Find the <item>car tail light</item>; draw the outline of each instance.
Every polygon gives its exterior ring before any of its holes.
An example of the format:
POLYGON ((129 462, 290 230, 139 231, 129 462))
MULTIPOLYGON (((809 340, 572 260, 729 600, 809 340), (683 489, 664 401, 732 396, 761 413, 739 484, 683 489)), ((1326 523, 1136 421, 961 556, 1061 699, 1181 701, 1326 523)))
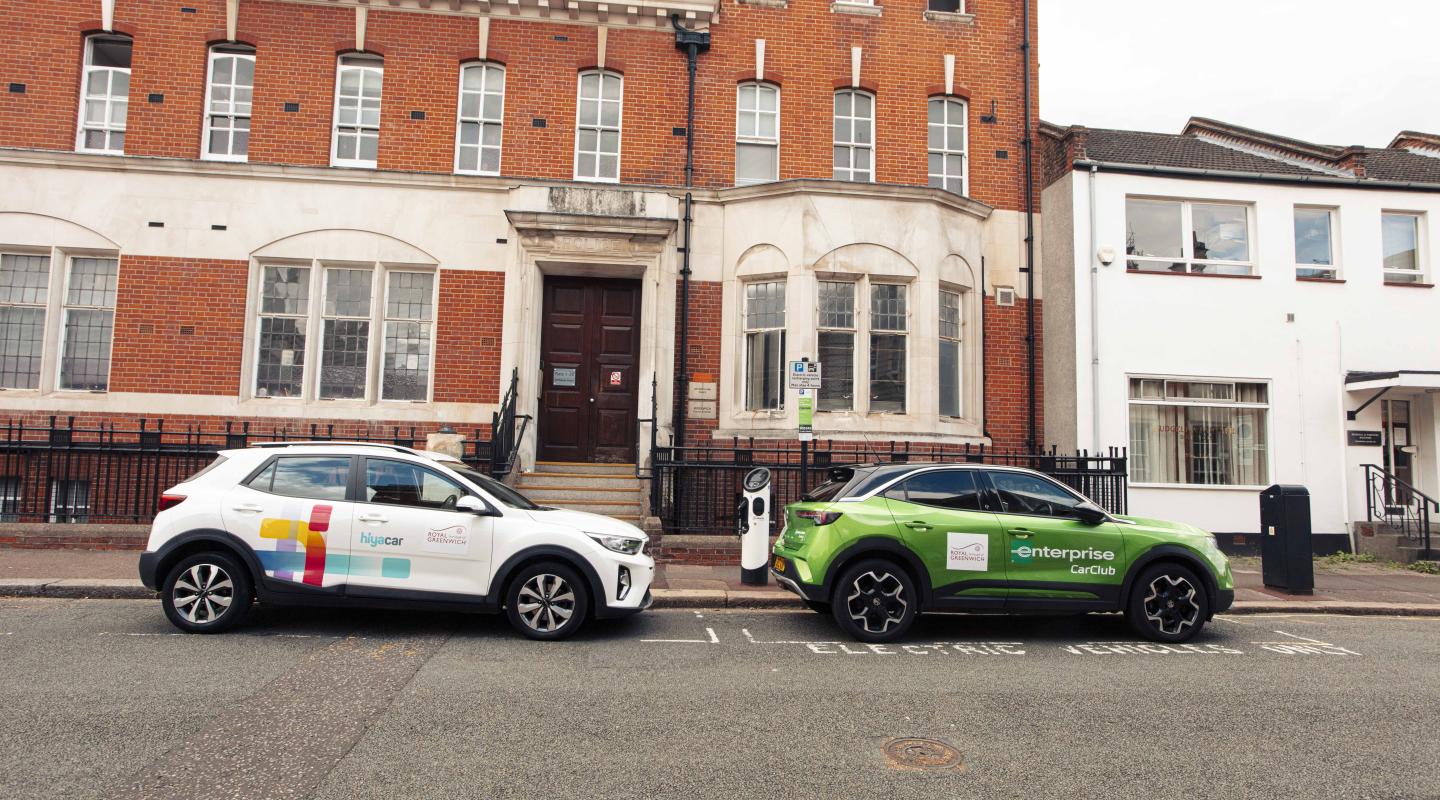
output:
POLYGON ((186 499, 185 495, 165 493, 161 497, 158 506, 158 511, 163 511, 174 507, 178 505, 186 499))
POLYGON ((842 517, 842 512, 828 511, 801 510, 796 512, 796 516, 800 518, 810 520, 816 527, 832 524, 842 517))

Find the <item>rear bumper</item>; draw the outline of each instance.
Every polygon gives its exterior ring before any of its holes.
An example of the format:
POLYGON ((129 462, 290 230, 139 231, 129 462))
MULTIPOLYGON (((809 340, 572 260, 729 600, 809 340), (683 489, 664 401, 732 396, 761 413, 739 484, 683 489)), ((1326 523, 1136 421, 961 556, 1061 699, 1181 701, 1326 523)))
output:
POLYGON ((775 556, 771 558, 770 575, 781 588, 798 595, 807 601, 818 602, 825 602, 823 587, 811 584, 802 583, 794 577, 797 573, 793 560, 779 556, 775 556), (783 569, 777 570, 775 566, 776 561, 783 562, 783 569))
POLYGON ((158 591, 160 577, 157 573, 160 559, 160 553, 147 551, 140 554, 138 569, 141 582, 148 589, 158 591))

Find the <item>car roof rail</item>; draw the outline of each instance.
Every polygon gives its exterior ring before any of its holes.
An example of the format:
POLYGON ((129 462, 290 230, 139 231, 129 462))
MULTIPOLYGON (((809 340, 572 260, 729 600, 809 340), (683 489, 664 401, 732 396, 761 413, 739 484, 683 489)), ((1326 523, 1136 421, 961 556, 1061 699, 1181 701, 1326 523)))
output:
POLYGON ((356 447, 372 447, 415 455, 420 455, 419 451, 402 445, 385 443, 338 440, 294 440, 290 441, 276 441, 255 443, 248 446, 256 448, 280 448, 294 446, 333 446, 356 447))

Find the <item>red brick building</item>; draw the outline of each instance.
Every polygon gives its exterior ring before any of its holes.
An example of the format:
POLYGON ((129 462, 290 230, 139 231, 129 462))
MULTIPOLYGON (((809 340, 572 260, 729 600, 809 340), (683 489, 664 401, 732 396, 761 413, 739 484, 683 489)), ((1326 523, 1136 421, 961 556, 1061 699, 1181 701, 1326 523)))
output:
POLYGON ((20 0, 0 5, 0 26, 11 38, 0 65, 0 416, 217 425, 241 419, 279 428, 334 424, 336 432, 487 428, 514 373, 520 413, 537 417, 519 444, 522 466, 539 460, 644 462, 649 433, 636 432, 654 393, 662 442, 683 417, 689 443, 734 435, 794 441, 798 405, 783 379, 787 360, 809 358, 824 364, 814 429, 824 439, 1025 446, 1031 433, 1025 291, 1025 129, 1022 0, 635 0, 621 5, 587 0, 191 0, 173 5, 124 0, 65 3, 20 0), (696 39, 692 173, 687 190, 688 54, 676 25, 705 34, 696 39))

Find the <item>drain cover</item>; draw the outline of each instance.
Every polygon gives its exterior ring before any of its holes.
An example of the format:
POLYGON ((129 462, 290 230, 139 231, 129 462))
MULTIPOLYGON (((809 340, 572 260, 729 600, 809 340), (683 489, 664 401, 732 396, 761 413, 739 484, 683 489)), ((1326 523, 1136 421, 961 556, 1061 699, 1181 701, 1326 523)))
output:
POLYGON ((901 769, 935 771, 964 769, 960 751, 944 742, 936 739, 910 737, 889 739, 881 750, 892 768, 901 769))

